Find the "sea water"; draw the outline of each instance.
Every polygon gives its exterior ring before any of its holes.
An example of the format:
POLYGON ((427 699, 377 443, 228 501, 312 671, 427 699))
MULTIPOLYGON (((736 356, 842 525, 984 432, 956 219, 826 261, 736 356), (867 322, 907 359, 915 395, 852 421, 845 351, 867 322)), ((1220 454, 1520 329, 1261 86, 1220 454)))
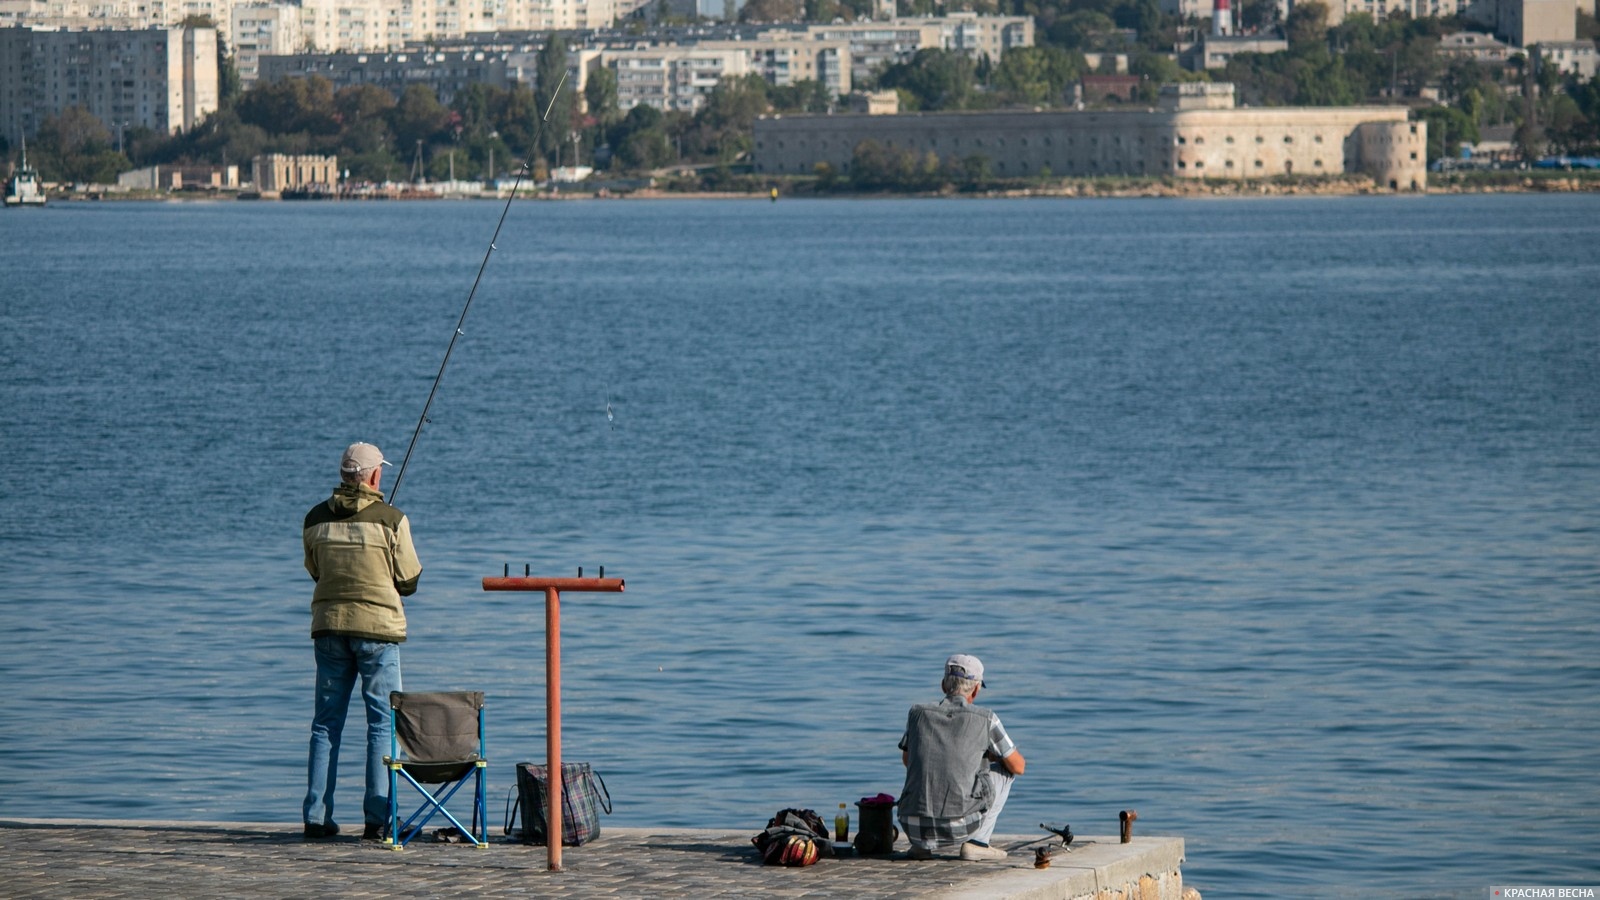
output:
MULTIPOLYGON (((1482 896, 1491 883, 1596 883, 1600 864, 1600 195, 1232 200, 515 203, 491 253, 499 204, 59 204, 0 217, 0 816, 298 822, 313 685, 300 517, 332 489, 342 447, 366 439, 401 461, 469 295, 473 301, 398 490, 426 568, 401 657, 408 689, 484 689, 495 823, 515 762, 544 757, 544 617, 540 594, 483 593, 480 579, 503 572, 624 577, 626 593, 562 596, 564 754, 600 770, 616 803, 612 825, 758 827, 780 806, 825 809, 902 784, 897 742, 909 704, 934 699, 944 656, 973 652, 988 666, 985 693, 1030 763, 1001 820, 1002 833, 1067 822, 1080 835, 1116 835, 1119 810, 1137 809, 1136 833, 1184 836, 1186 880, 1212 896, 1482 896)), ((346 740, 338 820, 359 819, 359 740, 346 740)))

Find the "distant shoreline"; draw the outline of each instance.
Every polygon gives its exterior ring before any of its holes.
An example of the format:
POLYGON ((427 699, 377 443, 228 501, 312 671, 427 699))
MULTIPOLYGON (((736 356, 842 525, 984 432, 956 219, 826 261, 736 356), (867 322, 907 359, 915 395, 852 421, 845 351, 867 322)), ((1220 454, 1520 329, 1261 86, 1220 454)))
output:
MULTIPOLYGON (((1005 187, 979 191, 815 191, 810 184, 781 187, 778 199, 835 199, 839 200, 963 198, 992 199, 1216 198, 1221 197, 1248 198, 1282 196, 1378 196, 1519 193, 1575 193, 1600 192, 1600 178, 1557 173, 1540 176, 1507 172, 1500 178, 1441 176, 1422 191, 1393 190, 1377 186, 1368 179, 1335 179, 1291 182, 1271 181, 1228 182, 1081 180, 1045 185, 1005 187)), ((542 201, 643 200, 732 200, 773 202, 768 185, 757 191, 715 191, 650 188, 613 192, 602 186, 588 190, 573 185, 561 191, 521 194, 518 199, 542 201)), ((233 192, 123 192, 109 191, 54 193, 48 198, 54 203, 109 202, 137 201, 181 203, 232 202, 243 198, 233 192)), ((506 194, 485 193, 478 195, 399 198, 331 198, 319 202, 432 202, 438 200, 506 200, 506 194)), ((266 202, 310 202, 303 200, 266 202)))

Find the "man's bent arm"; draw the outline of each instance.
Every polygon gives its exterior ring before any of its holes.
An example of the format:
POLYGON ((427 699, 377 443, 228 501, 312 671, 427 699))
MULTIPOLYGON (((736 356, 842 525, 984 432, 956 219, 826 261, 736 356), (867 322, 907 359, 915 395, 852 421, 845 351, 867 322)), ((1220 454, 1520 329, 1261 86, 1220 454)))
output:
POLYGON ((1011 753, 1000 760, 1001 765, 1013 776, 1018 776, 1022 775, 1025 769, 1025 760, 1022 754, 1017 750, 1013 750, 1011 753))

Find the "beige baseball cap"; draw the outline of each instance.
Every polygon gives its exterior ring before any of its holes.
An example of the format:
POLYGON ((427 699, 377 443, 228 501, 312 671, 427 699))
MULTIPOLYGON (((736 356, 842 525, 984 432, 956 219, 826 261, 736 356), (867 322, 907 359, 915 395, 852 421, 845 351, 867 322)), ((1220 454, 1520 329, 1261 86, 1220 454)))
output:
POLYGON ((340 468, 341 474, 351 474, 373 469, 381 465, 386 466, 393 465, 384 458, 378 447, 369 443, 357 442, 348 446, 341 457, 340 468))
POLYGON ((955 654, 948 658, 945 665, 945 674, 952 675, 978 680, 981 686, 987 687, 983 680, 984 666, 977 657, 965 654, 955 654))

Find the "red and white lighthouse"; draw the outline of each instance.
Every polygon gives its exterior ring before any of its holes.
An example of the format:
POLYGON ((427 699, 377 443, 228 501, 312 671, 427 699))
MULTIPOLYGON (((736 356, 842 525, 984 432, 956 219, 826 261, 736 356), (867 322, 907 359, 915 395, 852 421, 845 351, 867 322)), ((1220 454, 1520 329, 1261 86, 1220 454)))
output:
POLYGON ((1226 36, 1233 35, 1235 31, 1231 13, 1230 0, 1214 0, 1212 30, 1213 36, 1226 36))

